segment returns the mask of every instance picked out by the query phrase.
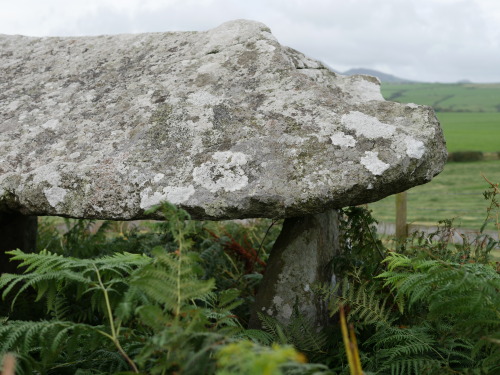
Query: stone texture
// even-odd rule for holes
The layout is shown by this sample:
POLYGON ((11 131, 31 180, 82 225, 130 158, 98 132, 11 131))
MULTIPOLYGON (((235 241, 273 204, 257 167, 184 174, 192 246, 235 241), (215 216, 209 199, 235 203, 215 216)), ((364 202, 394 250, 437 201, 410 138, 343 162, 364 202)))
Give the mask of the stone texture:
POLYGON ((297 218, 289 218, 284 221, 283 228, 272 249, 263 280, 260 286, 253 309, 250 321, 250 327, 259 329, 260 323, 257 312, 271 316, 285 324, 289 323, 295 306, 297 307, 301 315, 318 326, 325 326, 328 318, 327 307, 314 292, 314 288, 319 285, 332 285, 332 262, 335 256, 339 254, 339 223, 337 210, 330 210, 324 213, 297 218))
POLYGON ((239 19, 205 32, 186 32, 88 37, 42 38, 0 35, 0 210, 15 210, 27 215, 54 215, 85 218, 127 219, 146 218, 145 210, 163 200, 179 205, 198 219, 223 219, 253 217, 290 217, 316 214, 329 209, 370 202, 428 181, 442 169, 446 156, 442 131, 430 107, 385 102, 381 96, 377 79, 367 76, 344 77, 330 71, 320 63, 278 43, 264 24, 239 19))

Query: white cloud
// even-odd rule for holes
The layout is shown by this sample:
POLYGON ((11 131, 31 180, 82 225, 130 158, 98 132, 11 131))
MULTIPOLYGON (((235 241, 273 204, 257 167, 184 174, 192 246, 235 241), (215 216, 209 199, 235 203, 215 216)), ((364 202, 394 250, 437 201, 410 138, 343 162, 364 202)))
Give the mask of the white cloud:
POLYGON ((321 60, 340 71, 355 67, 373 68, 410 79, 433 81, 455 81, 461 79, 481 81, 500 81, 500 2, 495 0, 251 0, 45 0, 0 0, 0 33, 42 36, 49 35, 84 35, 183 30, 206 30, 230 19, 243 18, 258 20, 268 25, 280 42, 321 60))

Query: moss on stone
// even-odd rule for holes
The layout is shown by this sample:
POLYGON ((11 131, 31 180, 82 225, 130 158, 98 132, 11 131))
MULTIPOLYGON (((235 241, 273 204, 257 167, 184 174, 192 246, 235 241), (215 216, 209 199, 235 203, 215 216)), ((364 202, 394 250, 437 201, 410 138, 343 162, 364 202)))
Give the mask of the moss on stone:
POLYGON ((150 120, 152 122, 158 123, 160 125, 167 125, 173 111, 173 106, 167 103, 162 103, 152 114, 150 120))

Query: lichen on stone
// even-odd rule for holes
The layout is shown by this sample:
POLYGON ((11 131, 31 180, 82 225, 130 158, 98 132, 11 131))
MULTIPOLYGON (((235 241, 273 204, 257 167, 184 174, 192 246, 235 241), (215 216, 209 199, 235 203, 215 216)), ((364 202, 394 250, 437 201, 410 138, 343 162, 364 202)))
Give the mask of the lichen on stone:
POLYGON ((109 219, 136 219, 150 217, 146 209, 164 200, 181 205, 198 219, 226 219, 248 217, 283 217, 316 214, 329 208, 368 202, 425 182, 441 171, 447 157, 442 132, 432 110, 426 107, 387 102, 381 97, 378 79, 366 76, 345 77, 331 71, 320 62, 280 44, 264 24, 237 19, 204 32, 181 32, 85 37, 41 38, 1 35, 0 126, 0 191, 7 192, 0 199, 0 205, 29 213, 109 219))
POLYGON ((364 156, 360 160, 361 164, 373 174, 377 176, 382 175, 390 166, 389 164, 385 163, 381 160, 380 160, 378 156, 378 152, 366 151, 364 156))
POLYGON ((204 163, 193 170, 193 181, 213 193, 222 190, 229 192, 240 190, 248 184, 248 177, 243 168, 247 163, 247 156, 240 152, 223 151, 225 152, 217 152, 212 155, 212 160, 204 163))

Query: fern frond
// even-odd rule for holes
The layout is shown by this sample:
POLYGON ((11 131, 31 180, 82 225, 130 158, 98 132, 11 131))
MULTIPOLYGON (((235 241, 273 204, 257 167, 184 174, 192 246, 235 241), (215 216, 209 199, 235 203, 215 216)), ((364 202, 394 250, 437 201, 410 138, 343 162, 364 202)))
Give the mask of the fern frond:
POLYGON ((298 308, 295 307, 289 323, 286 327, 285 333, 289 337, 292 344, 300 351, 311 353, 323 352, 328 338, 323 331, 318 331, 312 320, 307 319, 299 312, 298 308))
POLYGON ((329 307, 330 317, 338 312, 341 305, 350 307, 350 312, 348 318, 350 320, 356 320, 357 324, 377 324, 381 323, 390 324, 393 320, 391 314, 391 310, 387 305, 388 296, 380 296, 380 289, 376 286, 374 282, 368 282, 358 283, 352 282, 347 275, 342 281, 338 283, 331 293, 329 307))
POLYGON ((299 311, 297 307, 295 307, 292 315, 287 325, 283 324, 276 319, 266 314, 257 313, 261 322, 262 328, 269 336, 265 338, 272 340, 271 342, 282 344, 290 344, 300 351, 308 354, 309 358, 313 361, 326 353, 326 346, 328 337, 323 331, 319 331, 312 321, 305 318, 299 311))
POLYGON ((51 252, 47 250, 43 250, 38 253, 25 253, 20 250, 12 250, 5 253, 13 255, 12 260, 21 261, 19 268, 26 266, 25 273, 33 272, 40 273, 49 273, 54 271, 71 270, 82 272, 87 272, 93 269, 94 264, 101 270, 124 274, 129 273, 134 269, 139 266, 146 264, 150 262, 150 258, 143 255, 127 253, 119 253, 109 256, 93 259, 84 259, 69 257, 65 257, 51 252))
POLYGON ((366 341, 365 345, 374 345, 376 355, 370 360, 369 367, 382 373, 401 374, 419 374, 428 373, 430 369, 438 368, 444 364, 446 360, 442 354, 435 348, 436 342, 428 326, 421 326, 409 328, 401 328, 385 325, 381 325, 376 334, 366 341))
POLYGON ((274 336, 269 333, 261 330, 255 329, 247 329, 249 330, 244 330, 243 332, 236 336, 236 339, 247 339, 253 342, 258 343, 265 345, 269 345, 273 343, 274 336))
POLYGON ((67 340, 74 339, 81 333, 95 333, 95 327, 66 321, 50 320, 52 321, 9 321, 0 326, 0 353, 11 351, 19 352, 25 355, 30 354, 34 349, 39 348, 44 353, 50 353, 65 347, 67 340))
MULTIPOLYGON (((12 301, 12 306, 14 306, 17 299, 21 294, 31 287, 38 290, 37 300, 40 300, 46 293, 50 292, 51 297, 54 297, 54 289, 58 283, 62 280, 66 282, 73 282, 85 285, 91 285, 92 281, 78 273, 67 270, 61 271, 52 271, 40 274, 34 273, 15 275, 11 278, 4 274, 0 278, 0 288, 8 283, 10 283, 5 289, 2 295, 4 299, 10 291, 19 284, 23 284, 17 291, 12 301)), ((52 305, 52 300, 49 300, 49 304, 52 305)))
POLYGON ((427 373, 431 373, 432 370, 436 371, 440 366, 440 362, 429 358, 418 358, 399 357, 390 363, 380 367, 379 370, 383 374, 385 370, 390 371, 390 375, 419 375, 427 373))
POLYGON ((399 260, 402 256, 390 254, 388 261, 395 265, 378 277, 385 279, 385 285, 389 285, 400 295, 407 297, 410 305, 427 306, 429 313, 428 318, 437 319, 450 319, 462 329, 467 327, 472 330, 483 330, 483 334, 488 331, 487 327, 495 327, 500 328, 500 296, 498 292, 500 288, 500 276, 491 265, 475 263, 464 264, 434 260, 409 259, 403 263, 399 262, 392 263, 391 258, 399 260))
POLYGON ((385 263, 387 263, 387 267, 390 272, 396 268, 403 268, 407 267, 411 265, 411 259, 405 255, 400 253, 395 252, 391 252, 383 261, 385 263))
POLYGON ((78 286, 78 297, 86 291, 91 291, 96 282, 95 269, 98 268, 107 282, 107 286, 111 288, 113 284, 121 282, 121 277, 131 273, 136 268, 151 262, 150 258, 142 255, 126 253, 113 255, 95 259, 81 259, 61 256, 45 250, 38 253, 24 253, 20 249, 7 252, 13 255, 12 259, 21 261, 20 267, 26 267, 25 274, 4 274, 0 276, 0 289, 4 289, 2 295, 3 299, 14 290, 16 291, 10 306, 14 306, 19 296, 32 287, 37 291, 37 301, 44 297, 47 297, 47 305, 49 312, 53 309, 57 293, 73 283, 78 286))
POLYGON ((207 298, 215 286, 214 280, 200 280, 194 271, 195 263, 187 255, 181 254, 169 253, 157 250, 154 251, 155 261, 148 265, 143 267, 133 274, 131 285, 145 293, 156 302, 165 305, 165 307, 173 312, 178 311, 191 300, 207 298))
POLYGON ((289 340, 285 335, 285 326, 276 319, 269 315, 257 312, 258 317, 261 323, 263 330, 268 333, 273 337, 273 341, 282 344, 289 344, 289 340))

